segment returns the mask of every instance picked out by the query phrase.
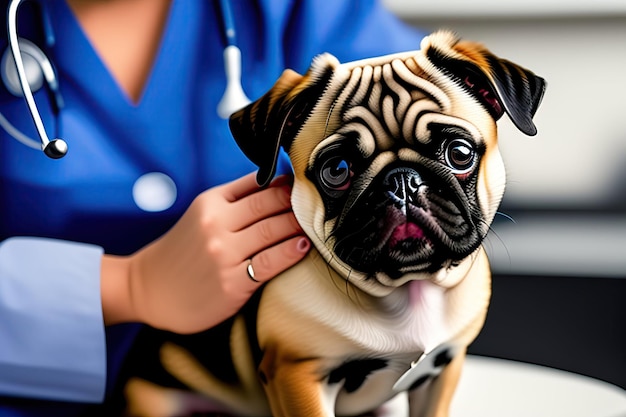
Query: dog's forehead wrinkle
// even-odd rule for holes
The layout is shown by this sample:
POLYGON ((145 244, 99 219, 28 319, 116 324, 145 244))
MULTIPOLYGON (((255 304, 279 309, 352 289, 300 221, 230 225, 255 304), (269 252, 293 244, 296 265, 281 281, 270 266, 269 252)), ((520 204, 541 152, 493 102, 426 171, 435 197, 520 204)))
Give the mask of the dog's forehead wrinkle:
MULTIPOLYGON (((396 79, 396 70, 398 66, 404 66, 397 61, 397 60, 383 66, 383 75, 386 86, 389 90, 393 92, 394 98, 390 95, 386 95, 383 111, 384 116, 388 114, 395 116, 395 124, 399 124, 399 122, 403 117, 411 101, 411 97, 410 90, 401 85, 396 79), (389 105, 391 108, 387 108, 389 105)), ((395 129, 391 132, 397 132, 397 126, 394 126, 395 129)))
POLYGON ((355 68, 350 74, 350 76, 343 86, 341 93, 338 97, 336 101, 339 103, 348 103, 348 107, 353 101, 353 99, 358 93, 363 86, 362 79, 363 72, 361 68, 355 68))
POLYGON ((433 102, 422 97, 414 100, 410 107, 408 108, 402 123, 402 138, 409 143, 414 143, 416 140, 423 143, 426 143, 430 141, 429 135, 425 134, 423 127, 420 130, 420 121, 425 114, 438 111, 438 106, 433 102))
POLYGON ((416 137, 424 143, 432 141, 434 133, 445 133, 452 137, 455 133, 462 137, 469 138, 477 145, 483 146, 487 145, 483 135, 477 126, 464 118, 438 112, 427 112, 421 116, 417 124, 416 131, 416 137))
MULTIPOLYGON (((379 149, 388 149, 393 143, 393 139, 385 125, 381 121, 369 108, 362 106, 357 106, 348 110, 344 117, 344 129, 351 129, 355 130, 359 133, 363 134, 363 140, 368 141, 379 149)), ((372 146, 367 146, 368 150, 372 146)))
POLYGON ((398 137, 400 132, 400 126, 398 114, 397 109, 398 111, 400 107, 395 104, 395 99, 388 95, 383 98, 381 106, 384 124, 386 128, 389 132, 391 137, 398 137))
POLYGON ((413 58, 410 60, 401 61, 397 60, 392 61, 393 74, 406 84, 413 88, 407 88, 407 90, 412 91, 416 90, 421 92, 427 96, 432 100, 440 107, 442 111, 448 111, 451 107, 450 99, 444 91, 434 83, 430 79, 423 71, 415 72, 416 65, 411 64, 417 64, 413 58))
POLYGON ((376 85, 378 83, 372 83, 372 79, 374 76, 374 70, 371 66, 367 66, 362 69, 359 75, 359 84, 357 89, 353 92, 350 100, 349 105, 352 106, 356 104, 362 103, 371 92, 373 85, 376 85))
POLYGON ((335 82, 342 82, 341 93, 333 100, 332 113, 339 109, 340 124, 346 124, 355 120, 364 121, 375 134, 380 148, 385 149, 390 147, 395 138, 402 137, 405 141, 426 140, 427 136, 416 135, 417 127, 421 115, 427 111, 446 112, 449 108, 449 100, 444 91, 415 71, 418 67, 415 60, 397 59, 381 61, 379 66, 367 65, 352 67, 349 76, 341 71, 335 82), (411 62, 411 69, 406 65, 411 62))

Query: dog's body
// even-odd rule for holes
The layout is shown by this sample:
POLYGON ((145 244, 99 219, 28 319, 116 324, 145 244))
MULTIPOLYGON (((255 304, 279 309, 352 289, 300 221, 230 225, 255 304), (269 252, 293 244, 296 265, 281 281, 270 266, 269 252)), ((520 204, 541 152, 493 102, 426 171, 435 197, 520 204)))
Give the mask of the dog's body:
POLYGON ((178 415, 201 410, 251 416, 352 416, 374 411, 401 391, 408 391, 411 416, 446 416, 467 347, 482 328, 490 298, 490 271, 482 243, 504 191, 505 175, 497 144, 496 121, 505 111, 524 133, 535 134, 532 118, 542 97, 545 83, 529 71, 496 57, 477 44, 461 42, 448 32, 439 32, 424 39, 421 50, 344 64, 327 55, 318 57, 305 76, 287 71, 267 95, 231 117, 231 130, 243 150, 260 167, 258 181, 266 185, 273 175, 280 145, 287 151, 294 169, 293 211, 315 247, 305 260, 268 283, 237 317, 203 335, 202 343, 176 336, 158 346, 162 368, 177 381, 164 389, 145 376, 132 379, 127 386, 130 415, 178 415), (194 393, 178 390, 183 386, 194 393))

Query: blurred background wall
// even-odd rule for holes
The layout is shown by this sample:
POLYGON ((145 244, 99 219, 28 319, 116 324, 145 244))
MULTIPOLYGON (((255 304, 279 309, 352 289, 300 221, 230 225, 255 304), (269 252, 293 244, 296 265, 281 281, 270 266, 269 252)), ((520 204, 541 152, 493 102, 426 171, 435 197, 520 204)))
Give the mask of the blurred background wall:
POLYGON ((505 116, 499 123, 501 147, 508 174, 507 189, 501 212, 486 243, 494 271, 493 300, 485 329, 472 348, 473 353, 516 359, 573 371, 606 380, 626 388, 626 1, 622 0, 473 0, 383 0, 384 4, 408 23, 427 30, 451 28, 464 38, 482 42, 493 52, 530 69, 547 80, 548 88, 535 119, 539 134, 531 139, 517 131, 505 116))

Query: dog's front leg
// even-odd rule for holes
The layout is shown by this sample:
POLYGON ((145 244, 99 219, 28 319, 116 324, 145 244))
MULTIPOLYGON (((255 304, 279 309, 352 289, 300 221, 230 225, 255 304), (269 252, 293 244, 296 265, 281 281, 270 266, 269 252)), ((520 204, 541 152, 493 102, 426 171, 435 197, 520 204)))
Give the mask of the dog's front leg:
POLYGON ((320 374, 321 360, 317 358, 297 358, 285 355, 279 355, 276 351, 266 350, 260 366, 260 378, 265 387, 273 417, 325 417, 334 416, 335 401, 339 387, 330 387, 322 382, 326 379, 320 374))
POLYGON ((465 358, 465 351, 460 351, 437 377, 424 383, 423 385, 415 388, 409 392, 409 403, 410 417, 448 417, 450 405, 459 380, 462 368, 465 358))

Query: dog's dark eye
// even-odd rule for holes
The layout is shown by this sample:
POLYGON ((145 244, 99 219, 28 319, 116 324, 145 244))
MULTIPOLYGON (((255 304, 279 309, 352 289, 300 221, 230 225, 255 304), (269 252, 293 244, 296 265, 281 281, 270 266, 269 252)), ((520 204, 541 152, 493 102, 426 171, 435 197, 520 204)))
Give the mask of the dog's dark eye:
POLYGON ((320 178, 324 186, 333 190, 344 190, 348 188, 350 184, 351 177, 350 164, 345 160, 337 157, 327 160, 322 167, 320 173, 320 178))
POLYGON ((452 169, 455 174, 464 174, 470 171, 474 166, 476 159, 476 152, 474 146, 468 141, 464 139, 454 139, 447 144, 444 155, 446 164, 452 169))

